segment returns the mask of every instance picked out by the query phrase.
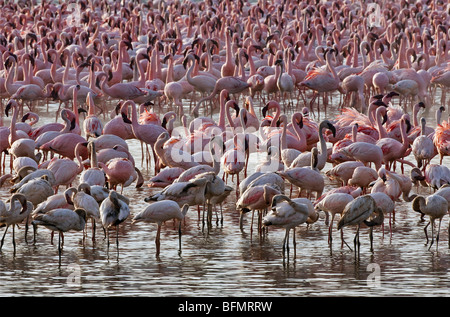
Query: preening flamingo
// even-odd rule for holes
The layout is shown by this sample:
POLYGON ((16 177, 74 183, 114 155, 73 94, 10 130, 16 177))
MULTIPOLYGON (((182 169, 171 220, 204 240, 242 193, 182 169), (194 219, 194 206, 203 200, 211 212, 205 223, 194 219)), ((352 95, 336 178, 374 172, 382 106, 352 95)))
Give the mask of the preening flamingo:
POLYGON ((127 203, 120 199, 118 193, 114 190, 110 190, 108 198, 104 199, 100 205, 100 218, 103 226, 107 232, 107 238, 108 252, 110 243, 109 238, 109 233, 110 229, 115 228, 116 230, 116 236, 117 254, 119 251, 119 225, 125 221, 129 217, 130 213, 130 209, 127 203))
POLYGON ((371 228, 370 235, 371 249, 372 251, 372 243, 373 239, 372 234, 372 230, 373 226, 377 225, 381 225, 383 223, 384 217, 382 210, 378 207, 376 205, 374 198, 368 195, 364 195, 356 198, 347 204, 337 225, 337 230, 342 230, 343 227, 353 225, 357 225, 357 231, 354 240, 354 244, 355 260, 357 256, 359 259, 360 250, 359 233, 362 222, 371 228), (378 214, 373 220, 369 221, 368 220, 372 215, 374 213, 378 214))
MULTIPOLYGON (((291 229, 293 230, 294 258, 296 254, 296 249, 295 228, 301 224, 305 223, 312 215, 310 214, 311 210, 304 204, 298 203, 293 201, 288 197, 284 195, 275 195, 272 200, 272 210, 263 218, 262 223, 265 226, 273 226, 285 228, 286 232, 283 242, 283 257, 287 251, 289 254, 289 233, 291 229)), ((313 215, 315 212, 313 209, 312 211, 313 215)))

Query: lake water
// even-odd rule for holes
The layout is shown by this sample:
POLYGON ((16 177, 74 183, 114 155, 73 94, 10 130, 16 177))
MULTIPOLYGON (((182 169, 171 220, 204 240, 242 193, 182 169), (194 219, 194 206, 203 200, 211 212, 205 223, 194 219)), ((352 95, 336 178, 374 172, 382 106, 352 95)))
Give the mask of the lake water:
MULTIPOLYGON (((397 202, 392 237, 386 224, 384 235, 379 226, 374 231, 374 253, 370 252, 368 229, 361 229, 361 251, 359 261, 355 261, 354 253, 345 246, 341 248, 339 234, 334 227, 332 249, 327 242, 328 229, 322 218, 311 226, 298 226, 296 233, 296 258, 293 257, 292 234, 289 257, 283 259, 282 252, 284 229, 270 228, 265 236, 261 237, 256 232, 250 233, 251 214, 247 214, 244 219, 244 233, 239 228, 239 214, 234 207, 236 199, 234 193, 229 196, 223 207, 223 224, 213 222, 211 228, 205 228, 198 216, 196 207, 191 207, 182 226, 182 253, 178 253, 178 228, 171 220, 164 225, 161 234, 161 253, 159 257, 155 257, 155 246, 156 224, 131 224, 132 216, 147 206, 143 199, 156 190, 147 188, 148 179, 154 175, 153 164, 149 170, 141 166, 146 182, 140 190, 132 186, 125 188, 124 193, 131 201, 131 216, 119 229, 119 253, 112 237, 109 252, 102 230, 97 225, 97 237, 95 245, 91 240, 90 224, 84 244, 80 232, 66 233, 62 256, 59 264, 57 234, 52 245, 50 231, 42 227, 38 229, 36 245, 32 243, 32 230, 28 235, 28 243, 25 242, 23 226, 16 233, 17 250, 14 257, 10 231, 6 236, 4 245, 0 255, 0 296, 81 296, 216 297, 230 297, 241 296, 250 297, 349 296, 448 296, 450 283, 450 260, 448 244, 448 216, 443 218, 438 252, 434 247, 430 250, 425 245, 424 222, 420 222, 419 215, 411 209, 410 203, 397 202)), ((49 104, 48 113, 45 105, 34 110, 41 115, 40 124, 53 121, 57 104, 49 104)), ((140 142, 129 139, 128 143, 139 167, 141 163, 140 142)), ((344 239, 352 246, 355 228, 344 228, 344 239)), ((426 115, 431 125, 435 124, 434 115, 436 103, 426 115)), ((9 197, 8 186, 2 186, 0 198, 5 200, 9 197)), ((250 174, 258 161, 252 155, 249 167, 250 174)), ((333 118, 337 111, 332 109, 328 111, 328 118, 333 118)), ((327 189, 338 185, 327 180, 327 189)), ((323 171, 330 169, 332 165, 327 164, 323 171)), ((443 163, 450 165, 448 156, 443 163)), ((9 125, 9 118, 5 118, 5 125, 9 125)))

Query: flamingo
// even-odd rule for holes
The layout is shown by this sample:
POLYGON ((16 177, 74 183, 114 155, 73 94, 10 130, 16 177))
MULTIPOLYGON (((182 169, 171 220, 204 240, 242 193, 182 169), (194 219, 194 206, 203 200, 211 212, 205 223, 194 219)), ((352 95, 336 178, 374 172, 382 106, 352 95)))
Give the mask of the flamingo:
POLYGON ((75 210, 59 208, 58 209, 54 209, 42 214, 37 214, 34 218, 32 222, 33 226, 43 226, 53 231, 58 231, 59 235, 58 244, 59 259, 61 263, 62 246, 61 241, 64 233, 73 230, 77 231, 81 231, 84 229, 86 220, 86 212, 82 209, 77 209, 75 210))
POLYGON ((107 79, 107 73, 102 72, 97 75, 96 84, 98 88, 102 90, 105 94, 114 99, 127 100, 133 100, 146 95, 147 93, 143 90, 139 88, 135 85, 131 83, 124 83, 120 82, 110 86, 106 83, 107 79))
POLYGON ((370 184, 378 179, 378 174, 376 170, 370 167, 364 166, 359 166, 354 169, 350 179, 348 180, 348 184, 351 186, 355 186, 360 187, 366 190, 370 184))
MULTIPOLYGON (((354 225, 357 225, 357 231, 355 235, 354 241, 355 259, 358 254, 358 259, 359 257, 360 250, 359 233, 362 222, 371 228, 376 225, 382 225, 384 218, 383 211, 377 206, 374 198, 368 195, 364 195, 356 198, 347 204, 337 225, 338 230, 342 230, 343 227, 354 225), (370 221, 366 220, 371 217, 374 212, 378 215, 370 221)), ((370 234, 371 245, 372 247, 372 234, 370 234)))
MULTIPOLYGON (((1 242, 0 246, 0 250, 2 249, 4 242, 5 236, 9 227, 12 226, 12 237, 14 252, 14 256, 16 253, 15 230, 15 226, 20 224, 29 217, 34 207, 32 203, 27 200, 25 195, 17 193, 11 196, 9 203, 5 205, 2 201, 0 204, 0 223, 2 226, 6 226, 1 242)), ((25 235, 26 238, 26 232, 25 235)))
POLYGON ((348 162, 343 162, 333 167, 333 168, 329 170, 325 173, 327 177, 331 180, 337 180, 342 182, 342 186, 345 186, 350 185, 349 182, 355 170, 360 167, 364 167, 364 164, 360 162, 356 161, 346 161, 348 162))
POLYGON ((432 234, 432 238, 428 250, 430 250, 434 242, 435 234, 434 232, 435 228, 435 221, 438 220, 439 221, 437 234, 436 235, 436 252, 438 249, 439 236, 440 230, 440 226, 443 218, 448 212, 448 204, 447 200, 443 197, 435 194, 425 197, 419 195, 413 200, 412 205, 413 210, 425 215, 428 215, 430 220, 424 228, 424 230, 426 237, 426 241, 425 245, 429 244, 428 243, 427 227, 431 224, 432 234))
POLYGON ((421 135, 416 138, 411 146, 413 154, 417 162, 418 167, 424 170, 431 160, 437 153, 437 149, 436 149, 432 139, 425 134, 426 120, 423 116, 421 119, 421 135))
POLYGON ((107 181, 110 187, 116 190, 118 185, 121 185, 121 195, 124 188, 128 186, 132 183, 137 180, 136 188, 141 187, 143 183, 142 175, 139 169, 134 166, 133 162, 126 158, 114 158, 107 162, 106 164, 102 162, 98 163, 99 167, 103 170, 106 176, 107 181))
MULTIPOLYGON (((245 168, 245 161, 246 163, 245 155, 245 151, 244 146, 246 145, 240 143, 237 134, 234 137, 234 147, 224 153, 221 159, 222 167, 224 171, 224 179, 227 180, 229 175, 236 175, 237 179, 237 187, 239 187, 239 175, 241 171, 245 168)), ((236 194, 239 192, 236 187, 236 194)))
POLYGON ((129 217, 130 213, 130 209, 127 203, 120 199, 119 198, 118 194, 114 189, 109 191, 108 198, 104 199, 100 205, 99 209, 101 222, 103 227, 107 232, 107 241, 108 253, 109 251, 109 230, 115 226, 116 232, 116 238, 117 252, 119 252, 119 225, 125 221, 129 217))
POLYGON ((80 179, 80 183, 86 183, 90 185, 95 185, 104 186, 106 182, 105 175, 103 171, 98 165, 97 154, 95 144, 96 142, 90 141, 87 145, 90 156, 90 168, 87 169, 81 172, 80 179))
POLYGON ((440 160, 440 164, 442 165, 443 160, 444 156, 446 156, 450 155, 450 124, 448 121, 444 121, 436 127, 434 136, 433 141, 436 147, 439 154, 440 160))
MULTIPOLYGON (((346 205, 350 202, 353 201, 354 197, 347 193, 340 193, 336 192, 325 196, 325 197, 316 203, 314 207, 317 209, 325 212, 326 216, 325 224, 328 225, 328 243, 331 248, 332 242, 332 229, 335 216, 339 214, 341 217, 346 205), (329 221, 329 214, 331 214, 331 221, 329 221)), ((342 237, 343 232, 341 230, 341 240, 343 244, 343 235, 342 237)))
POLYGON ((78 175, 83 171, 83 164, 80 155, 80 151, 81 147, 87 147, 87 143, 83 143, 79 142, 76 146, 74 151, 78 164, 74 161, 70 159, 66 158, 59 159, 57 158, 53 158, 48 165, 47 169, 53 172, 56 181, 54 185, 55 189, 55 193, 57 193, 59 186, 64 185, 70 187, 73 182, 78 175))
POLYGON ((285 252, 289 253, 289 233, 292 228, 293 231, 294 259, 296 255, 296 250, 295 227, 299 226, 307 221, 309 217, 314 217, 315 212, 313 208, 312 213, 314 214, 310 214, 311 211, 307 205, 295 202, 285 195, 275 195, 272 199, 272 210, 263 218, 262 223, 265 227, 270 226, 283 227, 286 231, 283 243, 283 257, 285 252))
POLYGON ((91 186, 86 183, 80 183, 76 189, 72 188, 67 189, 64 193, 65 198, 67 202, 72 204, 74 209, 84 209, 86 212, 86 222, 91 218, 93 226, 92 233, 92 241, 95 242, 95 223, 100 220, 99 205, 97 201, 90 193, 91 186))
POLYGON ((156 250, 156 256, 158 257, 160 253, 160 236, 162 224, 167 221, 173 219, 177 219, 179 222, 178 235, 179 233, 179 253, 181 253, 181 222, 185 217, 189 209, 189 205, 185 204, 181 209, 177 203, 170 200, 164 200, 166 201, 161 201, 150 204, 143 210, 138 213, 133 217, 132 222, 133 224, 138 222, 155 223, 157 224, 157 231, 155 240, 156 250))
MULTIPOLYGON (((240 214, 239 224, 241 232, 243 229, 243 215, 251 211, 254 213, 254 211, 258 211, 258 219, 261 219, 262 215, 271 205, 272 200, 275 195, 281 194, 281 191, 277 188, 268 184, 262 185, 256 185, 249 187, 244 191, 240 195, 236 203, 236 210, 238 210, 240 214)), ((250 227, 253 233, 253 215, 252 217, 252 223, 250 227)), ((260 228, 261 223, 259 220, 258 224, 258 228, 261 233, 260 228)))
POLYGON ((151 146, 153 151, 155 166, 156 171, 156 163, 157 157, 154 148, 155 143, 160 135, 164 132, 168 131, 160 125, 148 124, 139 124, 137 110, 135 102, 131 100, 127 100, 127 101, 123 103, 122 108, 127 108, 125 107, 131 106, 132 112, 131 121, 122 113, 123 118, 125 122, 131 124, 133 133, 138 140, 142 141, 142 142, 151 146))
POLYGON ((303 189, 308 192, 308 196, 311 196, 312 192, 316 192, 316 200, 322 195, 325 185, 323 176, 320 173, 316 168, 318 151, 317 148, 313 148, 312 152, 311 167, 299 167, 289 168, 284 171, 277 171, 276 173, 282 177, 286 179, 293 185, 299 187, 299 197, 303 189))
POLYGON ((19 104, 13 99, 8 102, 5 108, 5 114, 8 115, 10 109, 13 108, 13 115, 10 123, 9 132, 9 151, 12 158, 24 156, 32 158, 37 162, 40 162, 35 153, 35 141, 31 139, 27 136, 23 136, 17 131, 16 127, 16 123, 19 110, 19 104))
POLYGON ((176 180, 178 179, 181 174, 185 171, 183 168, 179 167, 171 167, 173 168, 168 167, 161 170, 158 174, 151 178, 150 178, 148 186, 151 187, 161 187, 163 188, 171 184, 176 180))
POLYGON ((89 92, 87 97, 88 111, 88 116, 84 119, 83 126, 84 133, 87 140, 91 137, 97 138, 98 137, 103 134, 103 126, 101 120, 96 116, 95 111, 95 105, 93 97, 93 93, 89 92))
MULTIPOLYGON (((326 129, 330 130, 334 137, 336 134, 336 129, 334 125, 328 120, 322 120, 319 125, 319 137, 320 141, 319 146, 319 153, 318 157, 317 168, 319 171, 324 168, 327 161, 328 152, 325 139, 323 130, 326 129)), ((288 166, 293 167, 299 167, 306 166, 310 165, 311 159, 311 152, 303 152, 288 166)))
POLYGON ((325 52, 324 57, 326 60, 326 70, 324 69, 317 68, 309 72, 304 79, 300 84, 301 87, 305 87, 313 90, 316 92, 316 96, 311 100, 311 105, 313 104, 317 95, 321 93, 325 94, 323 98, 325 109, 326 110, 327 101, 326 100, 326 94, 333 91, 338 90, 342 93, 344 93, 343 89, 342 89, 339 76, 338 76, 334 67, 330 62, 331 58, 330 54, 337 52, 333 48, 325 52))
POLYGON ((176 201, 181 208, 186 203, 191 206, 198 205, 203 205, 205 202, 205 191, 207 183, 208 182, 206 178, 195 178, 185 182, 174 182, 173 184, 166 186, 163 190, 143 199, 147 202, 153 201, 172 200, 176 201))

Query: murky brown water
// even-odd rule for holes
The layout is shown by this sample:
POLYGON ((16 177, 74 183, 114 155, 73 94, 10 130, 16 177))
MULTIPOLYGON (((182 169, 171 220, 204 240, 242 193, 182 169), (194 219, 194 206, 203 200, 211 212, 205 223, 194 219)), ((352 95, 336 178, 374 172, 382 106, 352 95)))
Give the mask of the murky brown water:
MULTIPOLYGON (((443 219, 438 252, 431 251, 425 246, 424 223, 419 221, 419 215, 412 211, 409 203, 397 203, 395 221, 391 238, 387 225, 384 235, 378 227, 374 234, 374 253, 370 252, 367 230, 362 229, 360 261, 355 262, 354 254, 347 247, 341 248, 339 234, 335 229, 332 250, 327 244, 327 229, 323 218, 308 228, 304 225, 296 229, 296 256, 294 260, 292 241, 289 259, 282 260, 282 242, 285 230, 271 228, 263 239, 255 233, 250 234, 250 215, 245 216, 244 233, 239 230, 239 215, 235 209, 235 196, 231 194, 223 208, 224 218, 222 226, 214 221, 211 229, 204 228, 195 208, 191 208, 182 229, 182 253, 178 255, 178 231, 172 222, 165 223, 162 231, 161 252, 159 259, 155 257, 155 246, 156 224, 131 224, 131 217, 146 205, 144 199, 150 192, 146 185, 138 190, 133 185, 125 189, 124 194, 131 198, 131 216, 120 228, 118 253, 113 239, 108 253, 102 230, 98 228, 96 244, 91 243, 90 232, 83 245, 81 232, 66 233, 61 265, 58 261, 57 237, 54 244, 50 244, 50 230, 39 228, 36 245, 32 245, 32 230, 28 236, 28 243, 25 242, 23 227, 16 231, 17 252, 14 257, 10 232, 6 235, 5 244, 0 254, 0 296, 220 296, 329 296, 448 296, 450 283, 450 259, 448 245, 448 216, 443 219)), ((54 120, 55 105, 50 105, 48 114, 45 107, 38 108, 42 123, 54 120)), ((141 158, 139 141, 131 140, 129 144, 139 167, 141 158)), ((349 228, 344 231, 346 241, 351 245, 356 230, 349 228)), ((0 190, 0 198, 4 200, 9 196, 7 186, 0 190)), ((146 180, 153 175, 153 169, 142 168, 146 180)), ((429 122, 434 124, 434 113, 435 105, 427 115, 429 122)), ((248 170, 252 171, 256 163, 253 156, 248 170)), ((447 157, 444 162, 449 166, 450 161, 447 157)), ((327 171, 331 167, 327 165, 323 171, 327 171)), ((10 123, 6 117, 5 125, 10 123)), ((334 116, 331 109, 329 116, 334 116)))

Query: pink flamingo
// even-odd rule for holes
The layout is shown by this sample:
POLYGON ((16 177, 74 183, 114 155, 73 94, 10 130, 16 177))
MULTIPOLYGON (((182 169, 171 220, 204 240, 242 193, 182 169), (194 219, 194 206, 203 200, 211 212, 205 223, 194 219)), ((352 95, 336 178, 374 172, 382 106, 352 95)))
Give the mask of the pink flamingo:
POLYGON ((387 137, 381 138, 377 141, 376 145, 379 146, 383 153, 383 160, 385 165, 387 169, 391 169, 393 163, 398 160, 402 160, 402 162, 407 162, 403 158, 407 156, 410 152, 409 143, 406 130, 407 120, 405 116, 401 120, 401 125, 402 143, 392 138, 387 137))
MULTIPOLYGON (((326 110, 327 101, 326 94, 338 90, 344 94, 343 88, 342 90, 340 79, 330 61, 331 57, 330 55, 336 51, 333 48, 324 53, 326 60, 327 69, 321 69, 317 68, 309 72, 305 78, 300 84, 301 87, 305 87, 314 90, 316 93, 310 104, 313 104, 318 94, 324 94, 323 101, 326 110)), ((311 105, 310 109, 312 109, 311 105)))
POLYGON ((159 187, 163 188, 171 184, 185 171, 183 168, 177 167, 171 167, 173 168, 168 167, 170 168, 165 168, 162 170, 156 175, 149 180, 148 188, 149 187, 159 187))
POLYGON ((101 88, 104 93, 112 98, 116 99, 127 100, 132 100, 142 96, 146 95, 145 91, 132 84, 128 83, 124 83, 120 82, 110 86, 106 83, 107 77, 107 73, 102 72, 97 75, 96 84, 98 88, 101 88))
MULTIPOLYGON (((55 153, 60 155, 60 156, 68 158, 72 160, 75 158, 75 148, 78 143, 87 143, 86 139, 79 135, 75 133, 65 133, 56 137, 52 140, 45 143, 38 148, 43 151, 51 151, 55 153)), ((84 159, 88 159, 88 152, 86 147, 80 148, 80 156, 84 159)))
POLYGON ((24 156, 34 159, 37 163, 39 160, 35 154, 35 141, 29 138, 27 134, 21 132, 16 128, 16 124, 17 118, 19 111, 19 106, 17 102, 13 99, 8 102, 5 108, 5 114, 8 115, 9 109, 13 108, 13 115, 10 124, 9 130, 3 130, 5 131, 9 131, 9 136, 5 139, 9 141, 9 143, 7 146, 9 154, 11 155, 11 165, 12 163, 12 159, 24 156))
POLYGON ((442 164, 444 156, 446 156, 450 155, 450 122, 446 121, 444 121, 436 127, 434 136, 433 141, 436 147, 440 157, 440 164, 442 164))
POLYGON ((236 135, 234 138, 234 147, 223 154, 222 159, 222 165, 224 172, 224 178, 225 182, 228 179, 228 175, 237 175, 237 180, 236 195, 238 194, 239 176, 240 172, 244 169, 245 165, 245 153, 244 144, 241 143, 236 135))
MULTIPOLYGON (((240 93, 246 89, 250 87, 250 86, 245 79, 245 73, 243 73, 242 77, 230 76, 222 77, 217 80, 214 85, 214 89, 210 93, 209 95, 199 100, 192 112, 194 114, 198 113, 198 109, 203 102, 211 100, 225 88, 229 94, 236 94, 240 93)), ((242 62, 240 64, 242 69, 243 67, 242 62)))
MULTIPOLYGON (((272 198, 276 195, 281 193, 279 190, 269 185, 258 185, 249 187, 242 193, 236 203, 236 208, 240 213, 240 218, 239 222, 241 231, 243 230, 243 215, 251 211, 253 214, 255 210, 256 211, 261 214, 271 206, 272 198)), ((250 228, 253 233, 253 215, 252 217, 252 222, 250 228)), ((258 224, 258 228, 261 229, 261 223, 259 220, 258 224)))
POLYGON ((139 124, 137 110, 135 102, 131 100, 128 100, 122 104, 122 109, 131 106, 131 121, 122 113, 123 118, 124 122, 131 124, 133 133, 137 139, 151 146, 153 151, 155 166, 156 170, 157 158, 154 148, 154 145, 159 136, 162 133, 168 131, 159 125, 147 124, 139 124))
POLYGON ((98 137, 103 134, 103 126, 101 121, 97 116, 95 113, 95 104, 93 98, 93 94, 89 93, 87 98, 88 108, 88 116, 84 119, 83 126, 84 133, 87 140, 91 137, 97 138, 98 137))
POLYGON ((122 108, 123 102, 122 100, 116 105, 115 110, 116 116, 110 120, 106 122, 103 128, 103 134, 110 134, 115 135, 125 140, 131 139, 135 138, 132 129, 131 125, 124 122, 123 118, 122 113, 123 112, 125 116, 128 116, 128 108, 122 108))

